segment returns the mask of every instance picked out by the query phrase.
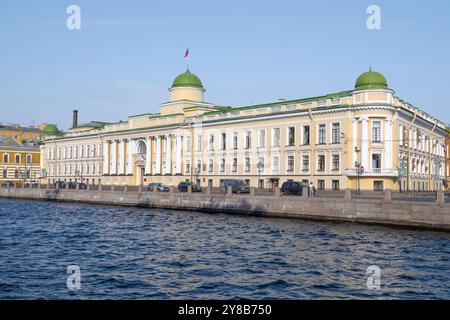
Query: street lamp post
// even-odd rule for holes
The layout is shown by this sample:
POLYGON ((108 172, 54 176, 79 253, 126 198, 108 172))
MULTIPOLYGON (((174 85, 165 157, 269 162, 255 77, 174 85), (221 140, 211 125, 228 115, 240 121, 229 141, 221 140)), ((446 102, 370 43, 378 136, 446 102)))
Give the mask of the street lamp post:
POLYGON ((257 165, 258 175, 258 189, 261 189, 260 183, 261 179, 261 176, 262 164, 259 158, 257 165))

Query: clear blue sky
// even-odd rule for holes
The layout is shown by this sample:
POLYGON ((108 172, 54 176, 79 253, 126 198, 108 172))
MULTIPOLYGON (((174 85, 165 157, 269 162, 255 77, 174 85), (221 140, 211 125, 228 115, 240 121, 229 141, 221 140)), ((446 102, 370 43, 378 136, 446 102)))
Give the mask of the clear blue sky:
POLYGON ((385 75, 398 96, 412 103, 446 123, 450 123, 450 62, 450 0, 427 1, 333 0, 298 1, 270 0, 183 1, 47 0, 31 1, 2 1, 0 5, 0 121, 4 123, 55 123, 66 129, 71 123, 71 110, 77 108, 80 112, 80 123, 92 120, 113 121, 124 120, 130 115, 159 111, 158 104, 168 100, 168 89, 175 77, 185 69, 184 51, 189 46, 191 71, 200 76, 207 90, 206 100, 217 104, 237 106, 269 102, 280 98, 291 99, 315 96, 353 88, 356 77, 371 66, 385 75), (82 30, 70 32, 66 27, 66 8, 72 4, 80 5, 82 12, 82 30), (381 7, 382 27, 381 31, 369 31, 366 26, 366 9, 371 3, 381 7))

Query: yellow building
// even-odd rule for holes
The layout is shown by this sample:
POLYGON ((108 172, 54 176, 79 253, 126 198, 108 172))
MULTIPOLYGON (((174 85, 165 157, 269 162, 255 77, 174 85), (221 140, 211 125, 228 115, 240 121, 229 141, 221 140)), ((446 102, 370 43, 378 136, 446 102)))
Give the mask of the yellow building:
POLYGON ((40 177, 40 151, 38 145, 33 143, 18 143, 15 139, 9 138, 0 138, 0 183, 3 183, 7 181, 11 181, 15 183, 30 180, 38 180, 40 177))
POLYGON ((317 97, 240 107, 223 107, 204 101, 205 88, 199 78, 188 70, 176 78, 169 90, 170 100, 160 105, 160 113, 130 116, 127 121, 116 123, 94 122, 78 126, 76 116, 73 127, 64 136, 47 139, 41 146, 43 172, 50 183, 60 180, 123 185, 138 185, 157 181, 173 186, 186 179, 204 185, 219 186, 224 179, 239 178, 253 186, 274 187, 288 180, 313 182, 318 189, 343 189, 347 188, 369 190, 433 190, 441 188, 444 175, 444 149, 446 132, 444 124, 419 109, 398 98, 380 73, 370 70, 359 76, 353 89, 317 97))

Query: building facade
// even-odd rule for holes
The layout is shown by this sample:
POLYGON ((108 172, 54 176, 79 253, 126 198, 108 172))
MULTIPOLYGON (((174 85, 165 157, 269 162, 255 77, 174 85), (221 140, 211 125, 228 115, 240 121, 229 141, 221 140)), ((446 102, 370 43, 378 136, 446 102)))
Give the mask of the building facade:
POLYGON ((446 155, 445 166, 446 172, 445 170, 446 184, 445 186, 447 190, 450 188, 450 128, 447 128, 447 132, 448 132, 445 140, 446 142, 446 147, 445 153, 446 155))
POLYGON ((160 105, 160 113, 130 116, 127 121, 112 123, 94 122, 78 126, 77 121, 65 136, 49 138, 41 145, 43 176, 47 182, 64 181, 83 181, 96 184, 138 185, 158 181, 172 186, 187 180, 218 187, 224 179, 235 178, 245 180, 251 186, 268 188, 279 186, 286 180, 313 182, 318 189, 409 190, 435 190, 443 187, 446 126, 423 111, 398 98, 380 73, 370 70, 358 77, 354 89, 317 97, 241 107, 224 107, 203 101, 205 90, 200 79, 188 70, 176 78, 170 90, 170 101, 160 105))
POLYGON ((38 144, 28 143, 18 143, 15 139, 9 138, 0 138, 0 183, 4 183, 6 181, 10 181, 15 183, 22 182, 29 180, 38 180, 40 177, 40 150, 38 144))

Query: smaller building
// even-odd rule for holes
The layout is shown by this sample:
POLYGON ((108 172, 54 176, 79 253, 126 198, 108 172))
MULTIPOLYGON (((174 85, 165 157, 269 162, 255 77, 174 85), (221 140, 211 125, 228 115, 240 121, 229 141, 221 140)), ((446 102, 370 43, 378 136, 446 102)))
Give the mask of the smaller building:
POLYGON ((20 143, 16 140, 12 138, 0 138, 0 184, 9 181, 16 183, 20 182, 24 182, 28 180, 38 180, 40 177, 40 149, 36 142, 29 141, 20 143))

